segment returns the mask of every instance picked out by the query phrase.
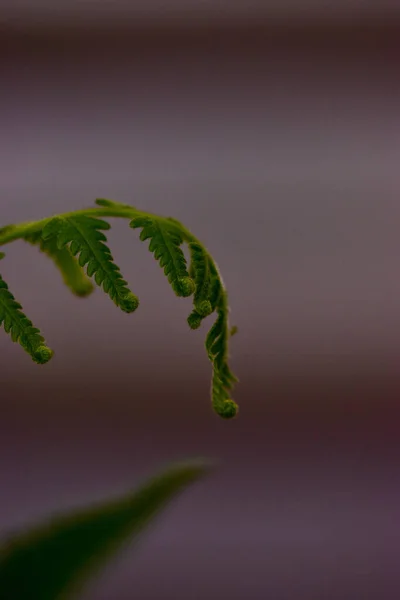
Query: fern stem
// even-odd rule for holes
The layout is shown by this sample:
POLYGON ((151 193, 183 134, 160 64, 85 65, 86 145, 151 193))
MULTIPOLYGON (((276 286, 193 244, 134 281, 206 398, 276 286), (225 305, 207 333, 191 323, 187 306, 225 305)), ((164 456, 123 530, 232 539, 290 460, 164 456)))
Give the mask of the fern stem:
POLYGON ((163 217, 152 213, 139 210, 133 207, 128 207, 115 204, 115 206, 109 207, 94 207, 63 213, 32 222, 25 222, 15 225, 8 225, 0 229, 0 247, 13 241, 24 238, 32 234, 40 231, 56 216, 60 218, 72 218, 80 215, 85 216, 99 217, 122 218, 132 219, 136 217, 148 217, 157 221, 167 223, 170 229, 174 229, 185 237, 185 241, 194 241, 200 243, 187 228, 171 219, 167 217, 163 217))

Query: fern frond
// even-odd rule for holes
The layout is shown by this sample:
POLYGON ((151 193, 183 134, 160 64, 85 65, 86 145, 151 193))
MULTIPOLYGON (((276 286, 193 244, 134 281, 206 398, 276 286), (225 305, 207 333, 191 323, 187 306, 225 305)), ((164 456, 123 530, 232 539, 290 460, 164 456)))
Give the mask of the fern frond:
POLYGON ((123 279, 118 266, 113 262, 113 258, 109 249, 105 243, 108 239, 101 231, 110 229, 110 225, 106 222, 97 218, 77 214, 72 216, 54 218, 44 226, 42 235, 45 242, 55 238, 56 246, 60 251, 67 247, 73 256, 78 256, 78 262, 81 267, 86 267, 88 276, 94 278, 97 285, 103 288, 117 306, 121 308, 124 312, 131 313, 138 307, 138 300, 127 287, 127 282, 123 279))
POLYGON ((43 337, 40 333, 39 329, 35 328, 32 323, 22 311, 22 307, 15 299, 4 280, 0 274, 0 324, 10 336, 13 342, 18 342, 29 354, 34 361, 39 364, 45 364, 50 360, 53 354, 52 350, 46 345, 43 337))
POLYGON ((155 258, 163 269, 173 290, 177 296, 186 297, 192 295, 195 289, 195 285, 188 272, 185 256, 181 248, 183 241, 183 237, 174 223, 175 227, 168 227, 168 225, 158 219, 145 216, 146 217, 135 217, 130 223, 130 228, 141 228, 140 236, 140 240, 143 241, 150 239, 149 250, 153 253, 155 258))
POLYGON ((94 287, 92 283, 78 263, 78 261, 72 255, 67 247, 59 249, 57 246, 57 238, 54 236, 44 241, 41 230, 25 237, 25 240, 31 244, 39 247, 41 251, 52 259, 55 265, 61 273, 64 282, 71 291, 76 295, 80 297, 85 297, 92 293, 94 287))
MULTIPOLYGON (((217 266, 210 254, 197 238, 177 220, 171 217, 166 218, 141 211, 131 206, 100 198, 95 201, 98 206, 44 219, 0 228, 0 247, 21 238, 37 246, 51 257, 62 273, 65 282, 77 295, 85 295, 92 290, 90 276, 124 312, 132 312, 138 307, 138 299, 130 292, 118 266, 114 262, 104 232, 111 226, 100 217, 128 218, 132 229, 140 229, 140 241, 150 240, 149 249, 162 268, 175 294, 182 297, 193 296, 193 309, 187 320, 191 329, 197 329, 208 315, 216 312, 216 319, 206 337, 205 346, 213 369, 212 382, 212 403, 216 412, 224 418, 230 418, 236 415, 238 408, 230 396, 234 383, 238 381, 228 366, 228 342, 238 329, 229 325, 229 310, 225 286, 217 266), (190 264, 188 268, 182 248, 183 244, 187 244, 190 252, 190 264)), ((39 332, 25 316, 3 282, 0 286, 0 326, 3 322, 6 331, 26 349, 37 362, 46 362, 51 354, 39 332)))

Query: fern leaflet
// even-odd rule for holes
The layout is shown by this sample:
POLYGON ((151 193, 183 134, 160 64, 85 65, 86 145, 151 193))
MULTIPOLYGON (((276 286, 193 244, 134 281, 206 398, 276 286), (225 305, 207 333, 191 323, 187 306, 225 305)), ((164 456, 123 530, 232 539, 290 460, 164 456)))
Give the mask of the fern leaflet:
POLYGON ((66 245, 73 256, 78 256, 79 265, 87 268, 88 277, 93 277, 98 286, 102 286, 104 290, 110 297, 116 305, 120 307, 124 312, 131 313, 138 307, 138 300, 127 287, 127 282, 123 279, 118 266, 113 262, 113 258, 109 249, 105 243, 108 239, 101 231, 110 229, 110 225, 103 220, 84 215, 62 217, 55 217, 44 227, 42 237, 46 241, 56 238, 56 245, 59 250, 65 249, 66 245))
MULTIPOLYGON (((149 250, 153 253, 155 258, 163 269, 171 285, 173 290, 177 296, 185 297, 189 296, 194 292, 195 288, 194 282, 189 276, 187 269, 186 260, 183 252, 180 246, 184 241, 182 236, 179 232, 176 227, 169 227, 165 224, 160 222, 157 218, 143 217, 136 217, 130 223, 130 228, 141 228, 140 238, 141 242, 150 239, 149 250)), ((174 224, 176 222, 169 220, 174 224)))
POLYGON ((53 352, 46 345, 43 337, 39 331, 22 311, 22 307, 15 299, 4 280, 0 274, 0 325, 3 325, 6 332, 10 335, 13 342, 19 342, 22 347, 27 351, 35 362, 39 364, 44 364, 48 362, 52 356, 53 352))
POLYGON ((206 317, 214 311, 210 301, 211 281, 211 267, 209 257, 204 248, 198 242, 190 242, 189 247, 191 258, 191 271, 193 274, 196 288, 194 296, 194 308, 201 317, 206 317))
POLYGON ((212 400, 215 411, 225 418, 229 418, 237 413, 237 406, 230 398, 230 393, 233 389, 234 383, 238 381, 231 371, 227 363, 228 355, 228 340, 230 336, 228 325, 228 312, 226 302, 223 302, 218 310, 218 314, 217 319, 207 335, 206 342, 206 347, 209 358, 213 365, 212 390, 212 400))

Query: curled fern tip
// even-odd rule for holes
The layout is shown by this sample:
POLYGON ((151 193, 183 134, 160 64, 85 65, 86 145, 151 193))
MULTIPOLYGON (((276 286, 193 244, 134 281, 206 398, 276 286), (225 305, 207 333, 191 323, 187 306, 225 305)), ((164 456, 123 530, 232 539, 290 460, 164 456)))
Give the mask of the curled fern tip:
POLYGON ((188 316, 187 320, 189 327, 193 330, 195 330, 199 328, 201 324, 202 319, 200 315, 195 311, 194 311, 188 316))
POLYGON ((203 318, 209 316, 213 311, 213 310, 212 306, 209 300, 204 300, 195 306, 197 311, 203 318))
POLYGON ((137 296, 132 293, 128 293, 123 299, 120 304, 120 308, 125 312, 127 313, 131 313, 135 311, 138 307, 139 305, 139 300, 137 296))
POLYGON ((188 297, 192 295, 194 293, 195 289, 195 284, 193 280, 189 277, 184 277, 179 280, 179 285, 182 297, 188 297))
POLYGON ((230 419, 235 418, 238 412, 238 406, 233 400, 229 399, 226 399, 220 406, 216 407, 216 411, 219 415, 220 416, 225 419, 230 419))
POLYGON ((48 347, 44 345, 40 345, 32 356, 33 360, 38 364, 45 364, 51 359, 53 355, 53 351, 48 347))

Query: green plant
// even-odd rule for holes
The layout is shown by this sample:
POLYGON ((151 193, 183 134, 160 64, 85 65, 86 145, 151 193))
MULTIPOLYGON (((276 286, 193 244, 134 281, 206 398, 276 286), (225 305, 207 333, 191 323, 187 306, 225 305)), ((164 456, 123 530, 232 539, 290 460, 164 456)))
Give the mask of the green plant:
MULTIPOLYGON (((215 261, 201 242, 177 220, 148 213, 131 206, 104 199, 97 199, 95 207, 54 216, 37 221, 7 226, 0 229, 0 247, 19 238, 38 247, 53 260, 60 271, 67 286, 78 296, 87 296, 94 289, 90 278, 107 293, 116 305, 126 313, 133 313, 139 305, 139 299, 129 289, 106 243, 107 239, 104 232, 111 227, 104 217, 129 218, 131 228, 140 230, 141 241, 150 240, 149 249, 162 268, 176 295, 182 297, 193 296, 193 306, 187 320, 191 329, 199 328, 204 318, 216 312, 216 319, 206 337, 205 347, 213 368, 212 381, 212 403, 216 412, 223 418, 232 418, 237 414, 238 406, 229 396, 237 379, 230 369, 228 363, 228 340, 237 330, 229 327, 229 312, 227 292, 215 261), (184 243, 189 246, 190 262, 188 267, 182 247, 184 243)), ((0 323, 15 342, 19 342, 37 364, 46 364, 54 353, 46 344, 40 332, 22 311, 21 305, 17 302, 0 274, 0 323)))
POLYGON ((130 540, 135 540, 152 521, 156 515, 180 492, 209 472, 211 465, 201 460, 176 465, 167 469, 157 477, 150 480, 138 490, 107 502, 103 502, 85 509, 81 509, 49 519, 29 530, 14 534, 0 547, 0 600, 64 600, 81 592, 85 584, 130 540))

